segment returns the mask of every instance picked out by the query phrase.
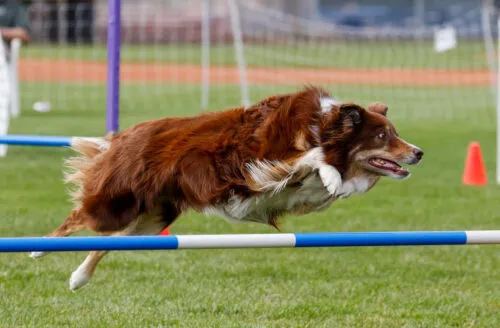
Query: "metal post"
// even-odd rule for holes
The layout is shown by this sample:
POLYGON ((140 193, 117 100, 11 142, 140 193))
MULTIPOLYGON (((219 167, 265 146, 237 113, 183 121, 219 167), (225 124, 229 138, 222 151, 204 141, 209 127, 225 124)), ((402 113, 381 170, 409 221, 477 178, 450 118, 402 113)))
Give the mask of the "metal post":
POLYGON ((424 27, 425 25, 425 0, 414 0, 414 11, 415 33, 415 38, 418 40, 422 40, 424 27))
POLYGON ((106 129, 106 133, 119 131, 119 92, 120 86, 119 82, 120 72, 120 50, 121 4, 121 0, 108 0, 108 60, 107 83, 107 102, 106 129))
POLYGON ((497 153, 496 160, 496 175, 497 184, 500 184, 500 14, 497 19, 497 42, 498 46, 497 53, 497 81, 496 85, 497 89, 496 96, 497 105, 496 103, 497 119, 497 123, 496 127, 497 133, 497 142, 496 149, 497 153))
POLYGON ((239 73, 240 81, 241 97, 241 101, 244 106, 250 106, 250 101, 247 76, 246 71, 246 64, 244 54, 244 49, 242 33, 240 22, 239 10, 234 0, 228 0, 228 3, 230 12, 231 26, 234 42, 235 54, 239 73))
POLYGON ((207 109, 209 104, 210 80, 210 15, 210 0, 203 0, 202 5, 202 50, 201 48, 202 56, 202 84, 201 107, 203 109, 207 109))

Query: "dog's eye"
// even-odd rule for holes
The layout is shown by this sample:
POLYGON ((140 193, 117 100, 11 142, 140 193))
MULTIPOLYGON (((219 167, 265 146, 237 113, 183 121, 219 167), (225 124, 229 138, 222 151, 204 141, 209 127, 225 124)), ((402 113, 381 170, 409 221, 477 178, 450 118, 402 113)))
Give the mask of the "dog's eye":
POLYGON ((385 139, 387 134, 385 133, 387 132, 381 132, 378 134, 378 138, 383 139, 385 139))

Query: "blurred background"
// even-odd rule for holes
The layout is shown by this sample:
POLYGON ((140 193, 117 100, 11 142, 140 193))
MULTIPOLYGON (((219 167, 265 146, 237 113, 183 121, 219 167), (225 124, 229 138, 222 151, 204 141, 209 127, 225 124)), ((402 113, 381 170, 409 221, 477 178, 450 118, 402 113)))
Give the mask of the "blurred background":
MULTIPOLYGON (((412 178, 402 181, 383 178, 370 193, 335 203, 325 212, 283 218, 282 232, 436 230, 466 230, 499 229, 500 189, 495 182, 497 121, 496 113, 498 62, 498 8, 491 0, 361 0, 357 1, 315 0, 122 0, 120 118, 121 130, 144 120, 189 115, 256 102, 272 94, 293 92, 307 83, 322 86, 336 98, 365 105, 380 100, 389 106, 388 115, 402 137, 426 151, 422 164, 411 168, 412 178), (462 183, 467 147, 472 140, 480 142, 489 185, 475 188, 462 183)), ((497 246, 444 246, 324 249, 262 249, 161 252, 112 252, 100 265, 91 285, 77 294, 66 294, 69 273, 81 263, 85 254, 53 254, 35 263, 25 254, 0 254, 0 327, 462 327, 500 327, 500 254, 497 246)), ((30 42, 19 47, 18 74, 20 117, 10 119, 9 134, 80 136, 103 136, 106 128, 107 1, 23 1, 30 24, 30 42)), ((63 148, 9 146, 7 157, 0 159, 0 237, 42 236, 56 228, 72 209, 63 181, 64 160, 73 153, 63 148)), ((175 222, 169 231, 178 234, 272 233, 272 228, 257 224, 233 225, 215 217, 189 212, 175 222)))
MULTIPOLYGON (((390 114, 405 119, 417 118, 474 119, 479 115, 493 115, 496 68, 495 49, 492 41, 496 36, 496 10, 492 1, 450 0, 436 2, 425 0, 386 1, 294 0, 236 0, 234 12, 225 0, 195 1, 151 0, 145 1, 123 0, 122 5, 122 106, 123 110, 146 111, 143 101, 160 107, 166 98, 170 106, 189 108, 217 109, 241 104, 241 84, 235 51, 235 33, 231 18, 237 15, 242 43, 242 52, 250 103, 257 100, 264 94, 289 91, 308 83, 325 85, 338 99, 362 101, 382 100, 399 109, 390 114), (456 40, 454 46, 444 51, 435 51, 436 32, 450 27, 456 40), (202 100, 202 61, 204 57, 211 69, 207 83, 210 87, 209 99, 202 100), (204 54, 202 48, 202 23, 205 16, 210 50, 204 54), (418 102, 418 106, 407 106, 408 101, 418 102)), ((30 108, 35 101, 49 101, 55 110, 90 110, 104 107, 106 66, 107 1, 26 1, 32 28, 32 42, 21 50, 21 59, 19 64, 23 106, 30 108)))

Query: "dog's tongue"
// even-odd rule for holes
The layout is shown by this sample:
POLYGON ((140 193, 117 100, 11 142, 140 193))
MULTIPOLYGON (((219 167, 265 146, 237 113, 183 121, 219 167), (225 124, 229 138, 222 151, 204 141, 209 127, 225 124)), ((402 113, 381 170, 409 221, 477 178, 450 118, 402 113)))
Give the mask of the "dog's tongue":
POLYGON ((399 174, 404 174, 408 171, 407 170, 396 163, 395 162, 379 158, 375 158, 370 160, 370 163, 374 166, 385 170, 389 170, 399 174))
POLYGON ((398 170, 400 167, 399 165, 394 162, 381 159, 376 159, 377 163, 384 167, 388 169, 394 170, 398 170))

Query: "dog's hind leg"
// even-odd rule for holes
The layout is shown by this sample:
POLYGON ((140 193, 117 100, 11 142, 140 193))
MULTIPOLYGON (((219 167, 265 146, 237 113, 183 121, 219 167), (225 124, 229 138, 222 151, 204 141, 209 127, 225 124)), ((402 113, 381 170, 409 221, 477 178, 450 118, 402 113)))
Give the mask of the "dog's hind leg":
MULTIPOLYGON (((60 226, 55 230, 49 234, 44 237, 65 237, 82 230, 86 228, 84 222, 83 213, 81 213, 79 209, 77 209, 72 211, 72 212, 60 226)), ((51 252, 32 252, 30 255, 31 258, 37 259, 51 252)))
POLYGON ((91 251, 86 258, 82 263, 72 274, 69 281, 70 289, 74 291, 84 286, 92 277, 95 271, 96 267, 99 262, 109 251, 91 251))
MULTIPOLYGON (((115 236, 138 235, 156 235, 171 224, 177 217, 180 214, 174 206, 163 206, 162 213, 158 215, 141 215, 122 231, 109 234, 115 236)), ((70 289, 74 291, 86 285, 92 277, 99 262, 109 251, 91 251, 84 261, 71 275, 69 283, 70 289)))

